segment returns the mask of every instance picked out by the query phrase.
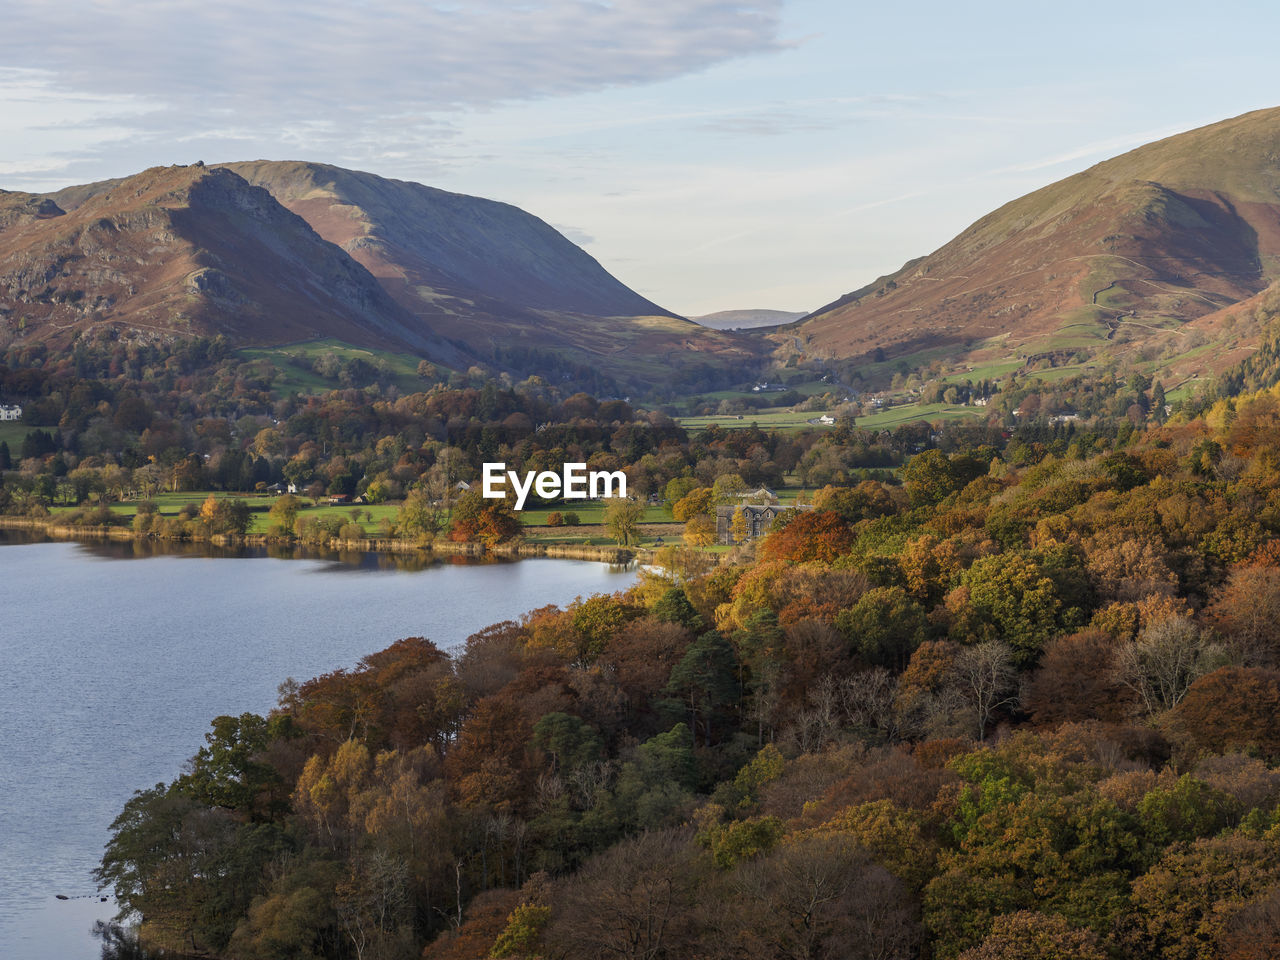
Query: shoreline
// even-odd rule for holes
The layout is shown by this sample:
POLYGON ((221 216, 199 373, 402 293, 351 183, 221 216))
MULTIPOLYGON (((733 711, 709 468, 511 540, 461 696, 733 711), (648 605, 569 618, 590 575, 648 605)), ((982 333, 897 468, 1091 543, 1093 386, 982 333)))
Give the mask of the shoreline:
POLYGON ((0 529, 28 531, 56 540, 131 542, 207 543, 229 547, 306 546, 336 551, 356 551, 381 554, 411 555, 458 556, 478 559, 488 557, 511 559, 550 558, 587 560, 613 564, 626 564, 650 552, 644 549, 602 545, 570 544, 548 544, 524 540, 492 545, 476 542, 456 542, 442 539, 423 544, 415 541, 376 537, 353 539, 332 538, 318 543, 291 538, 279 538, 261 534, 244 536, 221 534, 204 537, 159 537, 146 533, 140 534, 125 526, 80 526, 58 523, 56 518, 0 516, 0 529))

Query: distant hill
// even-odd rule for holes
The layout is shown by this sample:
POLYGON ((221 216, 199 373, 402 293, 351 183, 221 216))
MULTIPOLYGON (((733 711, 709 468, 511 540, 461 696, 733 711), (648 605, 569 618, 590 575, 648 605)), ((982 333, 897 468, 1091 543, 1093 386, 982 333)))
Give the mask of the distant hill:
POLYGON ((554 378, 563 368, 600 371, 617 380, 619 387, 667 381, 681 368, 697 369, 691 376, 709 385, 728 368, 753 363, 761 349, 709 332, 642 297, 614 278, 593 258, 545 222, 511 205, 317 163, 259 161, 225 165, 251 182, 261 186, 370 271, 396 300, 432 331, 485 361, 554 378))
POLYGON ((1107 352, 1129 344, 1166 341, 1176 345, 1181 327, 1256 295, 1280 276, 1280 110, 1262 110, 1149 144, 1006 204, 973 224, 942 248, 828 304, 777 336, 825 356, 866 357, 879 350, 893 357, 941 347, 953 353, 1007 352, 1026 357, 1053 351, 1107 352))
POLYGON ((245 346, 321 338, 408 351, 458 368, 481 361, 513 372, 597 383, 601 389, 640 388, 669 381, 682 368, 703 388, 739 378, 765 351, 676 316, 632 291, 547 223, 511 205, 317 163, 260 161, 156 169, 128 178, 78 186, 45 195, 0 193, 0 322, 21 339, 60 342, 105 325, 146 337, 220 333, 245 346))
POLYGON ((269 193, 227 170, 196 165, 153 169, 88 190, 63 207, 54 196, 0 193, 0 319, 20 338, 64 344, 77 334, 109 326, 151 336, 225 335, 238 342, 253 345, 332 336, 354 344, 413 349, 445 360, 457 358, 458 350, 421 327, 362 266, 317 235, 304 220, 282 207, 269 193))
POLYGON ((806 313, 761 309, 753 310, 728 310, 689 318, 699 324, 713 329, 724 330, 749 329, 787 324, 803 317, 806 313))

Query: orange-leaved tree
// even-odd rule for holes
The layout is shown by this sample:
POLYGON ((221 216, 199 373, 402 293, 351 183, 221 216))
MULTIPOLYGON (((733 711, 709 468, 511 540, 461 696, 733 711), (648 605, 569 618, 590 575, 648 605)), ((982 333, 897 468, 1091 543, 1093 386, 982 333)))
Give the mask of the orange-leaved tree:
POLYGON ((844 553, 852 546, 854 539, 852 531, 840 515, 832 511, 805 511, 798 515, 782 529, 772 532, 764 541, 761 549, 764 558, 800 562, 815 561, 831 562, 844 553))
POLYGON ((478 490, 472 490, 463 495, 455 507, 448 539, 458 542, 476 541, 492 545, 513 539, 521 533, 522 527, 512 508, 505 500, 484 498, 478 490))

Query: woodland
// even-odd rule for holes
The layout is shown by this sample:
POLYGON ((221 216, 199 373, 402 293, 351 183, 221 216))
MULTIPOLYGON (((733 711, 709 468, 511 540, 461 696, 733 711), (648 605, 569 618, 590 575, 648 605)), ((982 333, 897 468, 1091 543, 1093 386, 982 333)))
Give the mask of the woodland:
POLYGON ((1142 373, 1004 384, 982 426, 916 424, 873 433, 845 420, 830 431, 685 430, 660 411, 556 391, 539 381, 439 384, 405 397, 344 390, 265 403, 248 384, 164 360, 145 378, 75 367, 9 370, 47 412, 48 449, 10 462, 1 494, 11 511, 42 509, 41 476, 72 484, 85 471, 154 471, 156 483, 243 484, 284 475, 411 495, 443 464, 493 455, 524 471, 567 459, 626 470, 634 490, 660 492, 687 525, 737 487, 802 476, 814 504, 759 540, 720 555, 689 544, 665 547, 631 591, 538 610, 464 638, 401 638, 349 669, 284 684, 267 715, 219 716, 181 775, 136 793, 118 817, 96 878, 121 904, 123 926, 102 933, 113 957, 144 949, 227 958, 965 958, 1268 958, 1280 952, 1280 416, 1280 390, 1262 383, 1233 395, 1169 405, 1142 373), (1085 416, 1051 424, 1051 412, 1070 407, 1085 416))

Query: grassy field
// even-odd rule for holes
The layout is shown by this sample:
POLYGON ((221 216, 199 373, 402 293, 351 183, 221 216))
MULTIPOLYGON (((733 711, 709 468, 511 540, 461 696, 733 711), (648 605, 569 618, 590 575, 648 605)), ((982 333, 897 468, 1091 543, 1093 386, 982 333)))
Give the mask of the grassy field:
MULTIPOLYGON (((704 393, 693 396, 681 402, 681 406, 691 406, 710 401, 716 401, 728 399, 749 399, 777 395, 771 392, 763 394, 757 393, 748 388, 739 390, 723 390, 704 393)), ((794 391, 805 396, 813 396, 831 392, 842 392, 841 388, 832 382, 815 379, 786 386, 785 390, 776 392, 794 391)))
POLYGON ((910 422, 925 420, 929 421, 985 418, 987 408, 950 405, 943 403, 921 405, 917 404, 892 407, 857 419, 857 426, 869 429, 878 429, 897 426, 910 422))
POLYGON ((1021 359, 1015 358, 1004 359, 982 362, 972 366, 968 370, 954 372, 942 377, 942 382, 953 383, 963 383, 968 380, 976 384, 987 379, 996 380, 1022 368, 1025 364, 1021 359))
POLYGON ((16 462, 20 456, 23 440, 30 431, 37 428, 19 421, 0 422, 0 441, 8 444, 12 458, 16 462))
MULTIPOLYGON (((583 525, 591 525, 602 524, 605 505, 603 501, 581 501, 575 504, 566 504, 549 508, 527 508, 517 514, 525 525, 545 525, 547 516, 553 512, 572 512, 578 515, 583 525)), ((647 507, 642 522, 647 523, 662 523, 671 522, 671 516, 661 507, 647 507)))
POLYGON ((311 365, 315 360, 329 353, 344 361, 360 359, 376 366, 385 366, 390 372, 392 382, 404 392, 417 392, 426 388, 427 383, 417 375, 418 359, 413 356, 350 346, 337 340, 323 339, 274 347, 246 348, 238 352, 247 360, 266 359, 280 372, 273 385, 275 392, 282 395, 321 392, 338 388, 342 385, 337 378, 325 378, 316 373, 311 365))
MULTIPOLYGON (((606 534, 603 524, 604 503, 587 501, 579 505, 529 509, 518 513, 529 540, 540 543, 602 546, 616 543, 606 534), (578 513, 580 524, 573 527, 548 527, 545 520, 553 510, 578 513)), ((338 517, 344 522, 351 522, 351 511, 359 510, 358 524, 368 536, 374 537, 383 535, 382 519, 395 520, 400 504, 333 506, 326 504, 312 506, 304 498, 299 517, 320 519, 338 517)), ((642 529, 638 546, 655 547, 659 539, 667 545, 682 543, 682 524, 676 523, 663 507, 646 507, 642 522, 648 529, 642 529)), ((219 492, 211 494, 220 499, 243 499, 252 509, 251 523, 247 532, 252 535, 268 533, 268 512, 277 497, 219 492)), ((178 514, 186 505, 201 505, 212 492, 162 493, 153 498, 160 515, 172 517, 178 514)), ((817 488, 789 486, 776 489, 780 503, 793 503, 803 495, 807 500, 817 488)), ((131 522, 137 512, 137 501, 111 504, 111 511, 131 522)), ((51 511, 55 514, 69 512, 73 507, 58 506, 51 511)), ((707 552, 724 552, 728 547, 708 547, 707 552)))
MULTIPOLYGON (((517 515, 525 526, 542 528, 534 534, 538 539, 553 539, 558 542, 579 543, 611 543, 602 533, 604 502, 584 501, 580 504, 522 510, 517 515), (577 513, 581 523, 576 527, 545 527, 547 517, 554 511, 577 513)), ((200 506, 211 494, 219 499, 243 499, 253 510, 249 534, 264 534, 268 532, 268 512, 277 497, 223 492, 199 491, 198 492, 162 493, 153 498, 161 516, 175 516, 187 505, 200 506)), ((339 518, 350 523, 352 511, 359 511, 358 525, 370 536, 381 535, 383 519, 394 521, 399 509, 399 503, 371 505, 311 505, 309 500, 300 497, 304 505, 298 516, 319 519, 339 518)), ((663 507, 647 507, 642 522, 646 524, 665 524, 673 522, 663 507)), ((114 513, 131 520, 137 513, 138 502, 131 501, 112 504, 110 508, 114 513)), ((72 507, 53 507, 54 514, 70 511, 72 507)))
MULTIPOLYGON (((199 492, 162 493, 153 498, 161 516, 176 516, 188 503, 199 507, 211 493, 218 499, 243 499, 252 509, 251 524, 247 532, 251 534, 266 534, 268 530, 268 512, 277 497, 233 493, 203 491, 199 492)), ((309 506, 309 501, 303 499, 304 507, 299 516, 319 519, 337 517, 349 522, 352 510, 359 510, 361 514, 359 524, 370 535, 380 534, 380 521, 384 518, 395 519, 398 508, 395 504, 340 506, 309 506)), ((112 512, 131 520, 137 513, 138 502, 128 501, 110 505, 112 512)), ((68 512, 72 507, 54 507, 52 513, 68 512)))
MULTIPOLYGON (((811 429, 828 429, 831 425, 813 424, 809 420, 821 416, 820 412, 795 413, 788 410, 773 410, 742 415, 741 419, 735 416, 678 417, 679 423, 688 430, 698 430, 714 424, 726 429, 745 429, 755 424, 764 429, 788 430, 811 429)), ((950 405, 943 403, 921 405, 912 403, 891 407, 856 419, 857 426, 869 429, 879 429, 921 420, 929 421, 982 418, 986 416, 985 408, 950 405)))
POLYGON ((1055 382, 1085 373, 1088 365, 1076 364, 1028 372, 1028 378, 1035 379, 1048 383, 1055 382))
POLYGON ((755 411, 739 416, 735 415, 695 416, 678 418, 678 422, 688 430, 697 430, 715 424, 727 429, 745 429, 755 424, 764 429, 789 430, 797 430, 805 428, 823 428, 823 425, 808 423, 810 419, 822 416, 821 412, 796 413, 786 409, 773 408, 761 411, 755 411))

